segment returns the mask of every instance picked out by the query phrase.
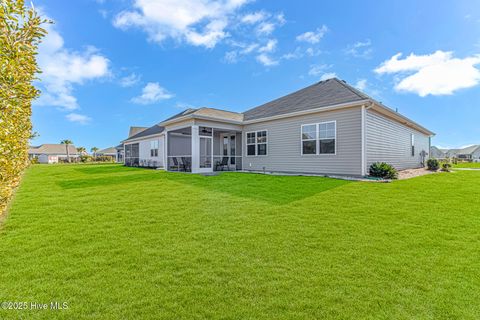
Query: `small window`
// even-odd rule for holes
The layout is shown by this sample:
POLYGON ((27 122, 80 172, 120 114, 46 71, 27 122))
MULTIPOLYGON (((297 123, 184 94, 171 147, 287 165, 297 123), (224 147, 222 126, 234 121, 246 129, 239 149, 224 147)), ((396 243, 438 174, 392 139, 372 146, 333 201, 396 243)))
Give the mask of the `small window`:
POLYGON ((316 123, 311 125, 303 125, 302 128, 302 154, 317 154, 317 127, 316 123))
POLYGON ((414 136, 415 138, 414 134, 411 134, 411 155, 412 157, 415 156, 415 141, 414 136))
POLYGON ((246 141, 247 145, 247 156, 267 155, 267 131, 257 131, 255 132, 248 132, 246 141))
POLYGON ((152 140, 154 141, 150 141, 150 156, 153 157, 158 157, 158 152, 159 144, 158 140, 152 140))
POLYGON ((303 155, 314 154, 312 155, 325 154, 336 154, 336 122, 334 121, 316 124, 302 125, 302 129, 301 139, 302 144, 301 146, 303 155))

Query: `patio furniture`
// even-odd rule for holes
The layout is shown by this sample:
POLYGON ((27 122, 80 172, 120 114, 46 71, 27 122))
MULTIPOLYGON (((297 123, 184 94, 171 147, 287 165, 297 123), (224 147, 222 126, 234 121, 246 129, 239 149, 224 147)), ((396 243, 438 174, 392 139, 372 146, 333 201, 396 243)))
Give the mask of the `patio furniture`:
POLYGON ((191 170, 191 163, 190 159, 189 159, 185 157, 181 157, 182 163, 182 165, 183 171, 188 172, 192 171, 191 170))
POLYGON ((172 160, 174 164, 173 166, 170 166, 170 170, 175 169, 178 171, 180 170, 180 165, 177 158, 175 157, 173 157, 172 160))
POLYGON ((228 157, 223 157, 221 162, 219 161, 216 163, 215 168, 216 171, 220 171, 218 169, 220 168, 223 172, 225 167, 228 171, 229 170, 228 161, 228 157))

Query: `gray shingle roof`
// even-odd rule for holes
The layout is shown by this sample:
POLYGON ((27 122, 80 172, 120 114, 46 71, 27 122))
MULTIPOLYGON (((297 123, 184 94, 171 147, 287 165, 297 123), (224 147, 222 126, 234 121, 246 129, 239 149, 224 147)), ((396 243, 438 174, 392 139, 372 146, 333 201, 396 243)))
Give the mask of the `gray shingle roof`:
POLYGON ((115 147, 110 147, 108 148, 107 148, 100 150, 96 152, 97 155, 106 154, 116 154, 117 151, 115 147))
POLYGON ((144 130, 137 134, 132 136, 125 140, 126 141, 151 135, 156 134, 162 133, 164 131, 164 127, 157 124, 144 130))
POLYGON ((128 137, 132 137, 132 136, 137 134, 141 132, 142 131, 146 130, 149 127, 141 127, 135 126, 131 126, 129 130, 129 133, 128 137))
POLYGON ((287 95, 249 110, 244 113, 244 119, 245 121, 263 118, 295 112, 302 111, 346 103, 364 100, 370 98, 368 96, 348 85, 344 82, 336 78, 332 78, 315 84, 287 95))
MULTIPOLYGON (((29 149, 28 153, 31 154, 49 154, 53 155, 58 154, 62 155, 66 154, 66 145, 64 144, 43 144, 39 146, 31 146, 29 149)), ((73 156, 73 155, 77 155, 77 151, 75 146, 73 145, 68 145, 69 154, 73 156)))
POLYGON ((195 112, 199 109, 196 109, 190 108, 185 110, 184 110, 162 121, 163 122, 164 122, 178 118, 195 112))

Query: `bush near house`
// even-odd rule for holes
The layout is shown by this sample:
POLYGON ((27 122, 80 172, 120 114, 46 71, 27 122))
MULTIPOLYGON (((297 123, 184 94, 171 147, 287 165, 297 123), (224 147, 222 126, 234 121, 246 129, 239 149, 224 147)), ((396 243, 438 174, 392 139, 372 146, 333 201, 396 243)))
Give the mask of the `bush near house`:
POLYGON ((441 170, 446 172, 450 172, 450 170, 452 166, 450 163, 442 163, 442 168, 441 170))
POLYGON ((437 171, 438 170, 440 166, 440 162, 438 160, 434 158, 431 158, 427 160, 427 166, 428 170, 435 171, 437 171))
POLYGON ((0 215, 4 211, 15 187, 18 185, 22 173, 29 163, 28 156, 28 143, 31 136, 31 101, 38 96, 39 92, 32 84, 36 74, 39 71, 36 60, 39 42, 47 32, 40 27, 42 23, 46 22, 39 17, 33 8, 24 7, 24 1, 2 0, 0 4, 0 68, 1 72, 0 81, 0 194, 0 215))
POLYGON ((398 173, 396 169, 391 165, 387 163, 383 162, 378 162, 374 163, 370 166, 369 171, 370 176, 375 177, 386 179, 397 179, 398 177, 398 173))

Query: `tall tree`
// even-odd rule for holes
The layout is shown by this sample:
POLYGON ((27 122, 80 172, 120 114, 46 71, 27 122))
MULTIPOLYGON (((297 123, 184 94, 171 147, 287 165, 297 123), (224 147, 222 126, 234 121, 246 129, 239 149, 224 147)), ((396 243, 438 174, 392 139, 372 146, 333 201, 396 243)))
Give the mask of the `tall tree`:
POLYGON ((91 150, 91 151, 93 154, 94 159, 96 159, 96 152, 100 149, 96 147, 92 147, 91 150))
POLYGON ((39 16, 33 7, 26 7, 23 0, 0 0, 0 214, 3 212, 14 188, 18 185, 22 173, 28 164, 28 141, 32 134, 31 129, 31 103, 40 93, 32 84, 36 78, 36 74, 40 72, 37 64, 36 57, 38 46, 47 31, 41 27, 46 21, 39 16))
POLYGON ((69 148, 69 145, 71 145, 74 143, 70 140, 66 139, 61 141, 61 144, 64 144, 66 148, 67 160, 70 164, 71 161, 70 160, 69 148))
POLYGON ((78 154, 81 155, 82 155, 86 152, 86 148, 84 147, 77 147, 76 149, 78 154))

